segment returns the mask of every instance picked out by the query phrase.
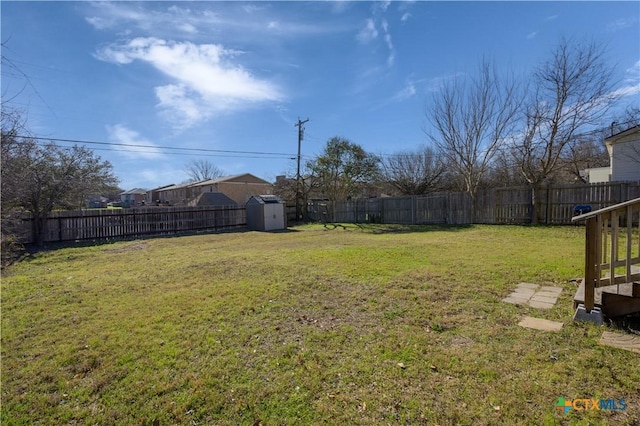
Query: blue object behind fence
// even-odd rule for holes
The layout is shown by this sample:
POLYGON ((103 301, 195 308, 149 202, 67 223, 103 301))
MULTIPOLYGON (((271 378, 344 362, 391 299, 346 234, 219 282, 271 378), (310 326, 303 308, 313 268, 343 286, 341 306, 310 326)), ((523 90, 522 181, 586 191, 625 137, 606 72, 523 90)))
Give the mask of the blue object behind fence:
POLYGON ((576 205, 574 208, 574 216, 580 215, 584 214, 589 213, 592 211, 592 207, 589 205, 576 205))

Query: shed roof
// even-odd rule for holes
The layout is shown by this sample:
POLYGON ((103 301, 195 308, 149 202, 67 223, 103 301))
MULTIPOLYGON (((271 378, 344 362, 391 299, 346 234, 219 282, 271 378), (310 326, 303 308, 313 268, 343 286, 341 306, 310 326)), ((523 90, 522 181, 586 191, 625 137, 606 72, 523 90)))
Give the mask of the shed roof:
POLYGON ((237 206, 237 203, 235 201, 224 194, 219 192, 204 192, 197 197, 195 202, 197 206, 237 206))
POLYGON ((248 203, 270 204, 280 203, 282 202, 280 198, 278 196, 274 195, 254 195, 249 199, 248 203))

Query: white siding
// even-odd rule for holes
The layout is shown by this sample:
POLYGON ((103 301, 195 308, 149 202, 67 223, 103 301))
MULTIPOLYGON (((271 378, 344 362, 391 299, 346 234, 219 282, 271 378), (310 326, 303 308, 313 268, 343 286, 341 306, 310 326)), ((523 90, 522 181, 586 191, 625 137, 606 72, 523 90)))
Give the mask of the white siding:
POLYGON ((610 181, 611 171, 610 167, 601 167, 599 168, 594 168, 588 169, 589 183, 597 183, 608 182, 610 181))
POLYGON ((634 138, 630 140, 622 140, 616 143, 612 144, 611 161, 612 166, 611 181, 640 181, 640 140, 636 134, 634 138))

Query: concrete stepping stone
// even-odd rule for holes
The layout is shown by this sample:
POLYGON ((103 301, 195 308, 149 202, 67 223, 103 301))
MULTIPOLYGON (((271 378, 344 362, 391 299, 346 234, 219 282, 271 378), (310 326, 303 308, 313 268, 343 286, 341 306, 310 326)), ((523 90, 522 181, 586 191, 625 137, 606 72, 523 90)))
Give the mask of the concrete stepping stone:
POLYGON ((554 331, 552 332, 560 331, 564 323, 526 316, 517 324, 522 327, 545 331, 554 331))
POLYGON ((640 354, 640 336, 605 331, 601 337, 599 344, 626 350, 634 352, 640 354))
POLYGON ((520 283, 508 297, 502 299, 503 302, 522 305, 527 304, 532 307, 542 309, 551 309, 555 304, 562 292, 562 288, 550 286, 542 286, 532 283, 520 283))

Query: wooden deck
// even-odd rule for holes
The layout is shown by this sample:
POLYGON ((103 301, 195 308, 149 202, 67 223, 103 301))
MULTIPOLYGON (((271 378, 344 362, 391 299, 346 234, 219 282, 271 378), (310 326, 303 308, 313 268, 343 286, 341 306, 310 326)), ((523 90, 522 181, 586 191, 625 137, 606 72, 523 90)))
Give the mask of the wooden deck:
MULTIPOLYGON (((626 283, 595 288, 594 301, 594 306, 601 309, 604 314, 609 317, 613 317, 640 312, 640 282, 626 283)), ((585 289, 584 280, 581 280, 574 297, 574 309, 585 302, 585 289)))
POLYGON ((614 317, 640 312, 640 222, 638 218, 640 213, 640 198, 629 201, 574 217, 573 221, 585 221, 585 274, 574 297, 575 319, 584 320, 578 313, 583 312, 589 313, 595 308, 605 316, 614 317), (577 305, 582 305, 579 310, 577 305))

